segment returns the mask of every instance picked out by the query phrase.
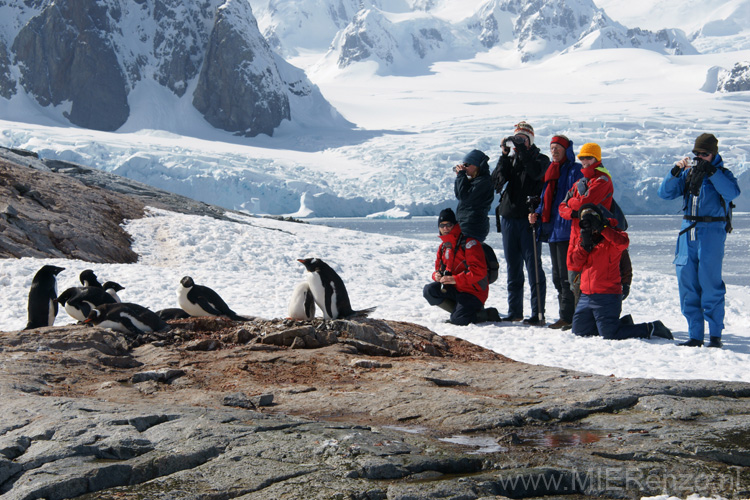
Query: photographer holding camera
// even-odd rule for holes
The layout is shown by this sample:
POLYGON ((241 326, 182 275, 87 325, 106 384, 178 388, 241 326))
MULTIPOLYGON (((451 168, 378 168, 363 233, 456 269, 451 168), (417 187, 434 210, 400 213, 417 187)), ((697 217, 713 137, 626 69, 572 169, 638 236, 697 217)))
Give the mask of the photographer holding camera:
POLYGON ((544 306, 546 291, 545 277, 541 265, 541 242, 536 238, 528 219, 530 211, 527 202, 529 198, 541 196, 545 172, 550 162, 534 143, 534 131, 532 126, 524 121, 520 121, 515 127, 514 134, 501 141, 502 154, 492 174, 495 191, 501 194, 500 202, 496 210, 497 230, 502 233, 503 245, 507 271, 508 305, 508 314, 503 321, 519 321, 523 320, 524 264, 531 289, 531 316, 524 320, 526 324, 542 326, 546 324, 544 317, 544 306), (539 269, 539 280, 536 279, 536 269, 539 269))
POLYGON ((500 321, 496 308, 483 309, 489 293, 489 284, 486 261, 481 243, 477 239, 464 235, 453 211, 448 208, 441 211, 438 220, 439 235, 442 242, 438 250, 432 277, 433 282, 424 286, 423 295, 430 305, 438 306, 451 314, 450 323, 460 325, 490 321, 500 321))
POLYGON ((488 162, 489 157, 481 151, 475 149, 464 156, 462 163, 454 167, 456 178, 454 184, 454 192, 458 202, 456 213, 456 217, 464 235, 474 238, 481 242, 485 240, 489 232, 489 224, 488 213, 494 199, 494 195, 488 162))
POLYGON ((627 233, 616 228, 616 220, 608 217, 609 213, 601 205, 585 204, 580 207, 579 219, 580 237, 572 246, 570 254, 572 263, 581 271, 580 279, 581 295, 573 315, 572 332, 580 336, 595 336, 599 335, 608 340, 619 340, 633 338, 649 339, 655 337, 673 339, 671 331, 659 320, 647 323, 634 324, 629 315, 620 319, 622 303, 622 291, 620 265, 621 253, 630 245, 627 233))
POLYGON ((683 197, 683 223, 678 237, 674 261, 678 281, 681 310, 688 323, 689 340, 678 345, 696 347, 704 345, 704 330, 706 321, 709 327, 709 342, 706 347, 722 347, 721 334, 724 327, 725 303, 725 286, 721 274, 726 234, 731 231, 731 201, 740 195, 740 188, 734 175, 724 167, 723 161, 718 152, 718 140, 713 134, 703 133, 696 138, 692 152, 694 156, 692 160, 686 157, 675 164, 659 186, 658 195, 667 200, 683 197))

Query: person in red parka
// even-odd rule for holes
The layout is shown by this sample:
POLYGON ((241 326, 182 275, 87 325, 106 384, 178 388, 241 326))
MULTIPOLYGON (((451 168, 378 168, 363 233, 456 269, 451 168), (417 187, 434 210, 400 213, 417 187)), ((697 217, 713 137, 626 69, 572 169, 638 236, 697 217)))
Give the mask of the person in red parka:
POLYGON ((571 257, 572 250, 580 238, 580 232, 578 215, 582 205, 588 204, 601 205, 609 211, 611 207, 613 191, 613 185, 611 175, 601 162, 601 147, 595 143, 586 143, 581 148, 578 157, 582 165, 581 171, 583 176, 568 192, 566 196, 559 206, 558 211, 561 217, 572 221, 567 258, 567 265, 569 281, 577 305, 580 294, 579 278, 581 269, 573 264, 571 257))
POLYGON ((463 325, 486 321, 499 321, 499 314, 495 308, 483 309, 489 292, 486 260, 481 242, 473 238, 463 235, 453 210, 449 208, 441 211, 438 221, 439 232, 442 242, 438 250, 435 265, 435 270, 432 274, 433 282, 424 286, 423 294, 428 303, 439 307, 451 313, 450 322, 457 325, 463 325))
POLYGON ((580 336, 591 336, 600 335, 606 339, 617 340, 632 338, 647 338, 657 337, 673 339, 671 332, 660 320, 648 323, 633 324, 620 320, 622 301, 622 292, 620 266, 621 254, 629 245, 628 234, 616 228, 616 220, 607 218, 604 211, 600 205, 586 204, 580 207, 579 217, 580 235, 570 254, 571 260, 577 269, 581 269, 580 282, 581 295, 573 317, 572 332, 580 336))

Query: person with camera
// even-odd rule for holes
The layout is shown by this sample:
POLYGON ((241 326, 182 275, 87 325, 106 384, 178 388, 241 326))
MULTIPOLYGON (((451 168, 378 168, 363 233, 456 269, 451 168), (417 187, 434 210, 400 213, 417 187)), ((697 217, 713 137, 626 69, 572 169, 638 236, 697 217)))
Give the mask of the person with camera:
POLYGON ((575 299, 568 280, 567 258, 571 228, 571 221, 560 216, 559 206, 568 192, 582 176, 580 163, 576 163, 572 140, 563 135, 555 135, 550 142, 551 163, 546 170, 540 205, 528 217, 529 223, 540 225, 540 240, 548 241, 552 267, 552 280, 558 295, 559 319, 547 327, 554 329, 567 328, 571 326, 575 305, 575 299))
POLYGON ((424 286, 423 295, 430 305, 437 306, 450 313, 450 324, 463 325, 488 321, 499 321, 499 314, 495 308, 483 309, 489 293, 486 261, 481 243, 476 239, 463 234, 452 209, 448 208, 441 211, 438 220, 439 235, 442 242, 438 250, 432 277, 433 282, 424 286))
POLYGON ((581 294, 573 316, 572 333, 581 336, 601 336, 606 339, 617 340, 632 338, 649 339, 655 337, 673 339, 671 332, 660 320, 647 323, 633 324, 630 316, 620 319, 622 304, 622 292, 620 270, 621 253, 629 246, 628 234, 616 228, 616 220, 608 217, 609 213, 600 205, 585 204, 580 207, 579 216, 580 238, 572 245, 570 253, 572 263, 581 270, 580 280, 581 294))
POLYGON ((602 205, 607 211, 611 209, 613 190, 611 175, 601 162, 601 147, 595 143, 586 143, 580 149, 578 157, 582 165, 582 176, 567 193, 558 207, 559 213, 563 219, 571 221, 571 227, 566 265, 568 272, 568 279, 574 298, 574 304, 577 304, 580 297, 580 278, 581 268, 572 261, 572 250, 576 245, 580 237, 579 214, 581 207, 586 204, 602 205))
POLYGON ((515 126, 514 135, 504 138, 501 143, 502 154, 492 174, 495 191, 501 194, 500 202, 496 209, 497 230, 502 233, 503 246, 507 272, 508 314, 502 321, 523 321, 527 324, 542 326, 546 324, 544 317, 544 306, 546 291, 545 277, 541 264, 541 241, 537 239, 533 226, 529 224, 528 215, 537 208, 529 206, 529 200, 539 199, 542 191, 545 172, 550 162, 534 143, 534 131, 532 126, 525 121, 521 121, 515 126), (524 265, 529 280, 531 292, 531 316, 524 320, 523 313, 524 265))
POLYGON ((709 342, 706 347, 722 348, 721 334, 724 327, 725 305, 725 286, 721 274, 726 234, 731 231, 731 201, 740 195, 740 188, 734 175, 726 168, 718 151, 718 140, 713 134, 703 133, 696 138, 692 152, 694 156, 692 160, 686 157, 676 163, 662 181, 657 194, 662 198, 670 200, 682 197, 684 217, 677 242, 674 261, 678 282, 681 310, 688 323, 689 340, 678 345, 697 347, 704 345, 705 321, 709 328, 709 342))
POLYGON ((494 194, 488 161, 489 157, 481 151, 475 149, 464 156, 461 164, 455 166, 456 178, 454 184, 454 190, 458 203, 456 211, 456 217, 464 235, 482 242, 486 239, 490 228, 488 214, 494 198, 494 194))

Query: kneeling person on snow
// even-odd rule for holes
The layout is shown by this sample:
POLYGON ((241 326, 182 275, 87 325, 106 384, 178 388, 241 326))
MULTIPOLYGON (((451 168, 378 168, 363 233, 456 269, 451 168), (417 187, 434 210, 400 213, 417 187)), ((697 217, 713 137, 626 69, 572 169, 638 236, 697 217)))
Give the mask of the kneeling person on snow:
POLYGON ((433 282, 424 286, 423 295, 430 305, 437 306, 451 313, 450 322, 457 325, 464 325, 486 321, 499 321, 499 315, 495 308, 484 309, 484 304, 487 299, 489 290, 488 272, 483 248, 480 242, 474 238, 463 235, 452 210, 449 208, 441 211, 438 222, 440 236, 442 243, 439 247, 435 264, 435 270, 432 275, 433 282))
POLYGON ((571 251, 572 262, 581 270, 580 284, 581 294, 573 316, 572 333, 581 336, 593 336, 600 335, 606 339, 616 340, 632 338, 647 338, 657 337, 673 339, 670 330, 659 320, 650 323, 632 324, 632 320, 620 319, 622 303, 622 290, 620 270, 620 260, 622 252, 629 246, 628 234, 615 228, 616 220, 605 216, 605 209, 598 205, 586 204, 581 207, 579 215, 580 237, 571 251))

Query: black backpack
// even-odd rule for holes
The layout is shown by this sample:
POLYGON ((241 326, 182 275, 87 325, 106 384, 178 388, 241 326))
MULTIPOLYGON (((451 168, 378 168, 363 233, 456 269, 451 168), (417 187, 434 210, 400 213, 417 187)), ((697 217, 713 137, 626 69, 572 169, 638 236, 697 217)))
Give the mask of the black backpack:
MULTIPOLYGON (((497 280, 499 273, 499 263, 493 248, 486 243, 482 242, 481 244, 483 249, 486 263, 488 283, 491 284, 497 280)), ((466 240, 465 236, 461 233, 457 246, 463 247, 465 251, 466 240)))

